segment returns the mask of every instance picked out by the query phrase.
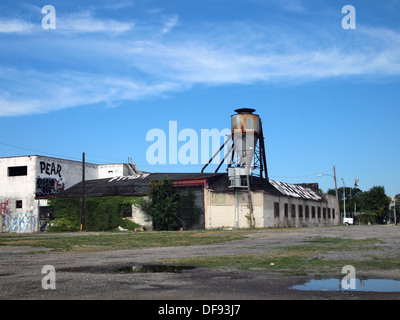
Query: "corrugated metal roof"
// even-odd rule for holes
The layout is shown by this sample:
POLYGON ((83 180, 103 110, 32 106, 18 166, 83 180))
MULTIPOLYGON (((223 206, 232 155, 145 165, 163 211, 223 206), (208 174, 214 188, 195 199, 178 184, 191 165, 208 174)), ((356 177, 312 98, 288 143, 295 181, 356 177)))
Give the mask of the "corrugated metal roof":
MULTIPOLYGON (((146 173, 139 175, 125 176, 85 181, 85 191, 87 197, 122 196, 142 196, 147 194, 152 181, 159 181, 164 178, 166 178, 178 183, 184 181, 195 181, 199 179, 206 179, 208 187, 217 191, 230 192, 234 191, 229 187, 230 183, 227 173, 146 173)), ((317 201, 327 201, 324 197, 316 191, 305 186, 269 180, 262 179, 258 177, 251 177, 251 188, 253 191, 262 190, 270 194, 280 195, 317 201)), ((76 198, 81 197, 82 189, 82 183, 79 183, 57 195, 60 198, 76 198)), ((182 185, 187 185, 183 182, 182 185)))
POLYGON ((312 189, 303 187, 303 186, 281 182, 276 181, 272 180, 269 180, 272 185, 279 191, 283 194, 289 196, 311 200, 319 201, 324 200, 321 195, 320 195, 312 189))
MULTIPOLYGON (((85 181, 85 193, 87 197, 121 196, 141 196, 146 195, 150 187, 152 181, 159 181, 164 178, 165 178, 175 181, 179 181, 191 179, 201 179, 199 178, 209 179, 213 177, 219 177, 225 175, 222 173, 218 174, 208 173, 145 173, 140 175, 123 176, 110 178, 91 180, 85 181)), ((82 182, 81 182, 56 195, 59 198, 77 198, 81 196, 82 192, 82 182)))

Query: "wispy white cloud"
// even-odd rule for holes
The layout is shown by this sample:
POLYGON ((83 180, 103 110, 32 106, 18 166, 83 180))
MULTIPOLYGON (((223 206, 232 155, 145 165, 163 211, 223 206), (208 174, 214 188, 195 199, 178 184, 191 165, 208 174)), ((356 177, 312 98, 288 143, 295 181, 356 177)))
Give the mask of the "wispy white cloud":
POLYGON ((148 83, 133 79, 101 74, 93 74, 81 72, 69 71, 65 71, 52 74, 41 72, 26 70, 8 69, 0 69, 0 80, 7 74, 7 83, 5 86, 2 80, 3 87, 0 91, 0 116, 14 116, 43 113, 80 106, 102 103, 111 106, 122 101, 143 99, 147 97, 162 96, 180 89, 179 85, 175 83, 166 81, 148 83))
POLYGON ((63 32, 70 33, 107 33, 118 34, 126 32, 131 30, 135 27, 133 22, 120 22, 115 20, 109 19, 102 19, 94 18, 91 12, 87 11, 73 14, 57 20, 57 29, 63 32))
POLYGON ((29 32, 33 30, 34 26, 32 23, 25 21, 21 19, 0 19, 0 33, 25 33, 29 32))
MULTIPOLYGON (((194 37, 190 35, 184 38, 180 37, 167 41, 150 40, 125 43, 119 47, 119 52, 129 60, 132 67, 159 78, 188 83, 223 84, 239 83, 246 84, 262 81, 266 82, 295 81, 309 81, 319 79, 365 75, 369 76, 400 75, 400 36, 398 32, 391 30, 366 29, 362 32, 356 33, 347 40, 340 39, 340 36, 334 36, 326 43, 317 32, 313 32, 314 42, 302 41, 307 37, 293 30, 288 30, 286 34, 278 29, 279 36, 268 33, 268 37, 255 34, 263 29, 249 28, 245 31, 233 31, 233 26, 224 33, 220 29, 214 28, 216 36, 207 38, 201 35, 194 37)), ((211 30, 207 30, 206 35, 213 34, 211 30)), ((323 31, 322 37, 326 36, 323 31)))
POLYGON ((166 34, 170 32, 179 22, 178 15, 174 15, 174 16, 169 18, 167 22, 165 23, 163 28, 162 30, 162 34, 166 34))
MULTIPOLYGON (((122 101, 144 99, 157 96, 163 96, 201 84, 211 85, 302 82, 333 78, 392 76, 400 76, 400 34, 395 30, 362 26, 351 33, 332 34, 326 39, 326 30, 296 30, 292 28, 268 28, 258 25, 231 24, 222 26, 207 24, 173 33, 168 37, 160 37, 159 25, 132 31, 133 37, 126 31, 134 27, 129 23, 95 18, 90 13, 70 15, 63 23, 57 20, 57 28, 63 28, 64 33, 78 33, 80 36, 56 40, 52 38, 53 54, 58 50, 68 57, 68 50, 74 53, 71 57, 79 57, 79 61, 72 61, 69 65, 76 66, 68 71, 52 70, 23 70, 16 67, 0 70, 0 116, 31 114, 98 103, 112 106, 122 101), (89 37, 94 32, 102 33, 103 37, 89 37), (104 61, 112 61, 113 68, 104 65, 104 61), (121 37, 106 36, 117 32, 121 37), (305 41, 311 37, 314 41, 305 41), (90 69, 85 68, 90 63, 90 69)), ((166 22, 165 33, 169 32, 178 22, 178 15, 166 22)))

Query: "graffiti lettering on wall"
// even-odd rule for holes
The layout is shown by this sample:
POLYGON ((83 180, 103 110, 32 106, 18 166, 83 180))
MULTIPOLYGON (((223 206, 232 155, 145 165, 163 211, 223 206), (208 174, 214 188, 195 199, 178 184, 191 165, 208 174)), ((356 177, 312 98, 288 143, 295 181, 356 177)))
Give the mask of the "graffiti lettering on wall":
POLYGON ((37 232, 37 220, 33 212, 22 212, 20 213, 11 213, 5 216, 3 222, 3 232, 13 232, 20 233, 37 232))
POLYGON ((52 164, 42 161, 40 163, 40 168, 41 174, 45 173, 48 175, 58 175, 61 179, 61 172, 62 168, 61 165, 53 163, 50 163, 52 164))
POLYGON ((65 185, 62 181, 62 179, 58 180, 54 178, 41 178, 38 176, 36 180, 36 197, 40 197, 53 196, 65 190, 65 185))
POLYGON ((8 214, 8 201, 0 203, 0 214, 8 214))

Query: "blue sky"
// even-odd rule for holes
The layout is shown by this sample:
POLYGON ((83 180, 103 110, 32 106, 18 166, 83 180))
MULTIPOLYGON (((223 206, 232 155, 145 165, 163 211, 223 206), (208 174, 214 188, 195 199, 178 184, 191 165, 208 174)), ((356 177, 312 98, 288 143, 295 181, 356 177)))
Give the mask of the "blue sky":
POLYGON ((318 174, 332 174, 335 165, 339 185, 352 186, 358 177, 361 190, 367 190, 376 185, 383 185, 390 196, 400 193, 400 150, 399 146, 400 98, 400 5, 399 1, 263 0, 88 0, 2 1, 0 8, 0 157, 34 154, 40 154, 80 160, 83 151, 88 161, 99 163, 126 162, 130 156, 143 171, 162 172, 200 172, 203 164, 173 165, 149 165, 145 152, 154 143, 146 140, 146 133, 155 128, 163 129, 168 136, 169 121, 177 121, 179 131, 189 127, 200 135, 201 129, 224 129, 230 127, 230 117, 238 107, 255 108, 263 120, 269 176, 273 179, 290 183, 319 182, 323 191, 333 187, 333 180, 329 176, 317 177, 318 174), (356 9, 356 29, 342 29, 343 6, 351 4, 356 9), (44 5, 53 5, 56 11, 56 29, 42 29, 42 19, 46 16, 41 12, 44 5))

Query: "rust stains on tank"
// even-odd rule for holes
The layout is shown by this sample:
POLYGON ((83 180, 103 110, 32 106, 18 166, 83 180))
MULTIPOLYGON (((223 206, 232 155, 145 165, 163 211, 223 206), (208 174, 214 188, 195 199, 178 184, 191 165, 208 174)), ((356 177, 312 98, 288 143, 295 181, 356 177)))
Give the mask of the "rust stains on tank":
POLYGON ((237 130, 241 130, 243 134, 244 133, 249 132, 253 132, 254 134, 258 134, 259 132, 259 116, 252 113, 256 110, 252 109, 244 108, 243 109, 239 109, 235 110, 237 114, 231 116, 231 125, 232 133, 234 133, 236 129, 237 130))

